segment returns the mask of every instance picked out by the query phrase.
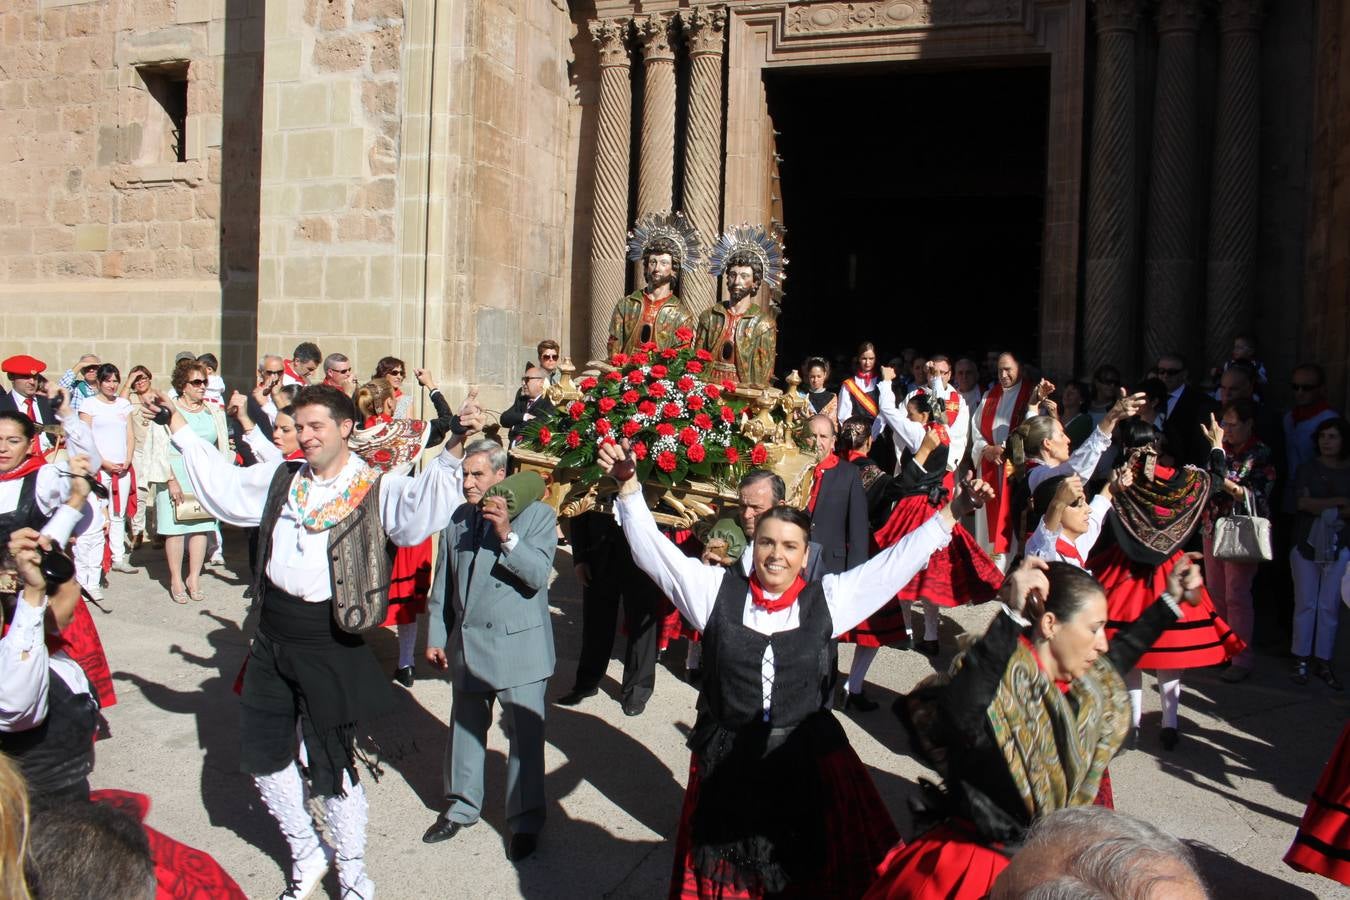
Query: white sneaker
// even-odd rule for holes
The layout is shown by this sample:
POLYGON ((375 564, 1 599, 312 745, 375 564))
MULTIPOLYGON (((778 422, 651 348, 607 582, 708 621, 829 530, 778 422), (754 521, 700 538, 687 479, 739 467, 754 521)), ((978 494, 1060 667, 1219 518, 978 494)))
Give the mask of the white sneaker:
POLYGON ((368 875, 362 875, 360 879, 355 885, 343 886, 340 895, 343 900, 374 900, 374 884, 368 875))
POLYGON ((124 558, 113 563, 111 567, 112 571, 128 574, 134 574, 140 570, 130 565, 124 558))
POLYGON ((326 854, 319 850, 306 859, 295 862, 292 867, 292 872, 286 888, 277 900, 308 900, 319 886, 329 870, 329 862, 326 854))
POLYGON ((98 601, 102 601, 104 597, 102 589, 98 584, 93 586, 85 586, 84 589, 91 599, 98 601))

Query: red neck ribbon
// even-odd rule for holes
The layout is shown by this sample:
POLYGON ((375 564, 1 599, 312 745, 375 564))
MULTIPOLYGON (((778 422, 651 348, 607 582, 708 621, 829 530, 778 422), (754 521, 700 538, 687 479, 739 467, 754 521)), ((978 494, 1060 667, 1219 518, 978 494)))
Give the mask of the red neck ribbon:
POLYGON ((830 453, 815 466, 811 492, 808 504, 808 511, 813 512, 817 501, 824 472, 839 465, 839 457, 834 453, 830 453))
POLYGON ((776 612, 787 608, 793 604, 807 583, 799 574, 792 584, 776 599, 768 599, 756 573, 752 573, 750 579, 750 591, 753 604, 758 607, 768 612, 776 612))
POLYGON ((45 465, 45 460, 40 456, 30 454, 25 460, 12 470, 0 474, 0 482, 6 482, 23 478, 45 465))
POLYGON ((1073 561, 1080 568, 1085 568, 1084 563, 1081 555, 1075 544, 1071 541, 1063 537, 1059 537, 1056 543, 1056 549, 1061 556, 1066 560, 1073 561))

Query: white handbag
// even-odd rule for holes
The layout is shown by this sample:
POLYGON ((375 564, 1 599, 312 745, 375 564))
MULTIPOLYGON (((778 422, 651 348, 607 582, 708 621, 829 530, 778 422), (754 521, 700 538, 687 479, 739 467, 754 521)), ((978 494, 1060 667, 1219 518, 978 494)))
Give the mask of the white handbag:
POLYGON ((1273 554, 1269 520, 1252 514, 1255 506, 1250 490, 1244 489, 1243 500, 1234 503, 1233 513, 1216 519, 1214 526, 1212 556, 1223 561, 1256 563, 1272 560, 1273 554))

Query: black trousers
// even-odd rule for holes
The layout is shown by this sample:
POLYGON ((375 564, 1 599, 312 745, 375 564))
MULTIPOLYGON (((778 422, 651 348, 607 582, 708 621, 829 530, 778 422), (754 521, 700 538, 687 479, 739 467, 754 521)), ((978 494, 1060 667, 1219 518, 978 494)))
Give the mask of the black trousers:
POLYGON ((625 542, 615 542, 590 567, 591 584, 583 589, 582 642, 575 681, 577 689, 589 689, 598 685, 604 676, 614 644, 616 616, 621 604, 624 612, 627 634, 621 697, 645 703, 654 691, 658 641, 662 620, 659 614, 663 606, 663 597, 653 581, 635 566, 625 542))

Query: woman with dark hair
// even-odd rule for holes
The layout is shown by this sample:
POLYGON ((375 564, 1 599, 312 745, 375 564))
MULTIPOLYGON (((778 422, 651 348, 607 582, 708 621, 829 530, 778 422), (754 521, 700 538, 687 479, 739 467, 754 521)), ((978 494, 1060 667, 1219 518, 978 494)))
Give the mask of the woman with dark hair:
POLYGON ((1206 574, 1209 592, 1218 614, 1248 646, 1234 658, 1220 677, 1224 682, 1237 683, 1250 677, 1256 654, 1251 646, 1254 621, 1252 586, 1258 567, 1258 563, 1223 560, 1214 557, 1214 530, 1217 519, 1238 512, 1270 519, 1270 499, 1277 476, 1272 452, 1256 432, 1257 407, 1251 400, 1237 400, 1224 405, 1217 423, 1211 415, 1209 431, 1219 430, 1226 464, 1220 490, 1205 509, 1202 531, 1206 574))
POLYGON ((696 722, 690 736, 691 771, 678 833, 670 897, 859 897, 874 877, 874 867, 897 837, 893 822, 828 704, 834 675, 831 640, 861 621, 914 576, 934 552, 947 544, 957 518, 993 494, 981 481, 970 484, 930 522, 859 567, 807 583, 802 578, 812 525, 803 510, 774 506, 758 517, 753 537, 753 570, 747 579, 740 566, 710 567, 686 556, 660 532, 643 497, 632 452, 610 442, 599 449, 599 466, 621 484, 616 510, 636 563, 703 635, 703 672, 696 722))
POLYGON ((409 416, 413 401, 413 396, 402 392, 401 387, 406 378, 408 370, 405 364, 401 359, 387 355, 379 360, 370 381, 386 380, 392 389, 394 400, 393 418, 402 419, 409 416))
POLYGON ((1069 438, 1071 450, 1077 450, 1088 438, 1095 423, 1092 415, 1087 408, 1089 395, 1087 387, 1082 381, 1073 380, 1065 383, 1056 394, 1053 399, 1057 407, 1058 418, 1069 438))
POLYGON ((1343 688, 1332 667, 1338 623, 1340 600, 1350 586, 1343 583, 1350 563, 1350 541, 1345 522, 1350 518, 1350 423, 1336 416, 1319 422, 1313 433, 1314 457, 1300 466, 1293 479, 1296 514, 1290 558, 1294 584, 1294 604, 1292 652, 1296 660, 1292 678, 1296 684, 1307 684, 1310 661, 1316 675, 1337 691, 1343 688))
POLYGON ((90 427, 103 462, 96 474, 99 483, 109 488, 108 498, 98 501, 107 526, 104 535, 94 540, 77 541, 76 550, 77 560, 87 569, 102 574, 105 556, 110 562, 111 571, 134 574, 137 570, 126 561, 126 521, 136 513, 137 486, 132 464, 135 447, 133 419, 134 408, 128 399, 120 395, 121 375, 116 365, 106 363, 100 366, 97 377, 98 392, 84 402, 79 412, 80 419, 90 427))
POLYGON ((874 421, 872 436, 875 440, 882 428, 882 424, 878 419, 879 380, 877 376, 878 358, 874 343, 864 341, 858 348, 854 361, 854 372, 843 380, 837 396, 837 421, 842 422, 857 414, 869 415, 874 421))
MULTIPOLYGON (((1208 470, 1169 467, 1158 459, 1166 451, 1160 431, 1138 416, 1124 420, 1117 428, 1125 464, 1133 471, 1130 486, 1113 494, 1106 532, 1087 564, 1106 590, 1109 610, 1108 638, 1139 618, 1165 586, 1170 573, 1188 558, 1182 549, 1200 525, 1202 514, 1221 484, 1226 466, 1219 429, 1208 432, 1211 448, 1208 470)), ((1245 644, 1217 614, 1208 592, 1200 586, 1195 604, 1187 607, 1181 620, 1167 628, 1127 675, 1136 739, 1142 711, 1142 670, 1154 670, 1162 702, 1162 747, 1172 750, 1179 741, 1178 720, 1182 670, 1218 665, 1241 652, 1245 644)))
POLYGON ((834 419, 839 399, 826 387, 830 374, 830 365, 823 357, 814 356, 808 358, 803 362, 800 374, 804 381, 801 391, 808 401, 808 408, 805 412, 806 419, 815 414, 826 415, 834 419))
POLYGON ((854 464, 859 470, 867 500, 869 528, 874 532, 884 524, 900 494, 899 482, 890 475, 882 471, 868 455, 872 444, 871 430, 872 419, 864 415, 854 415, 842 424, 838 438, 838 452, 849 462, 854 464))
POLYGON ((912 842, 896 846, 881 867, 879 879, 867 894, 868 900, 973 900, 985 897, 1032 824, 1055 810, 1099 803, 1108 763, 1121 748, 1130 729, 1130 703, 1123 678, 1157 637, 1202 598, 1203 582, 1194 560, 1185 556, 1169 571, 1156 597, 1132 624, 1107 641, 1107 595, 1093 577, 1076 566, 1028 557, 1007 578, 1000 593, 1003 606, 982 637, 954 659, 949 674, 930 676, 894 705, 922 759, 943 777, 943 791, 928 783, 922 819, 932 825, 912 842))
POLYGON ((1087 410, 1095 422, 1099 422, 1114 405, 1118 397, 1122 382, 1119 370, 1115 366, 1103 365, 1097 368, 1093 375, 1091 395, 1087 410))

